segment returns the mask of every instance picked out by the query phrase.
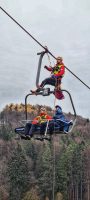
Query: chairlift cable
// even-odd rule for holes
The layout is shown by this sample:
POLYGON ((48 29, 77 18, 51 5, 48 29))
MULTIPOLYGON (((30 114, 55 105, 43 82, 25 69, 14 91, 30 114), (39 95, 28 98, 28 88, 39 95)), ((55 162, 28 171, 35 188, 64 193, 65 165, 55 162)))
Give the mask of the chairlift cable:
MULTIPOLYGON (((17 24, 21 29, 25 32, 37 43, 47 52, 55 59, 57 58, 44 46, 36 39, 35 38, 35 37, 30 34, 23 26, 19 23, 7 12, 6 11, 6 10, 1 7, 0 7, 3 12, 17 24)), ((76 78, 85 86, 89 89, 90 89, 90 87, 84 82, 76 75, 67 67, 65 66, 66 69, 76 78)))

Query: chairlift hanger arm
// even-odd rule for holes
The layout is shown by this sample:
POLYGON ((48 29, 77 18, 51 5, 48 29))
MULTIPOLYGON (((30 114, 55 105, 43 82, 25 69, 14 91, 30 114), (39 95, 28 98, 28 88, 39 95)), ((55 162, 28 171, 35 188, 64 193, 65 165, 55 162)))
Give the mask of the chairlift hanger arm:
MULTIPOLYGON (((25 98, 25 117, 27 121, 27 116, 28 118, 27 113, 27 98, 32 95, 34 94, 30 93, 26 95, 25 98)), ((40 93, 37 93, 37 95, 41 95, 41 91, 40 93)))
POLYGON ((36 87, 38 87, 39 83, 40 74, 42 61, 43 57, 45 54, 46 52, 47 54, 47 51, 43 51, 39 53, 36 54, 39 55, 40 55, 38 64, 38 68, 36 78, 36 87))
MULTIPOLYGON (((74 105, 71 95, 67 90, 62 90, 62 91, 67 93, 69 96, 72 107, 74 115, 74 121, 76 121, 76 115, 77 117, 76 112, 74 105)), ((28 97, 32 95, 32 96, 36 94, 34 94, 30 93, 26 95, 25 100, 25 116, 27 121, 28 116, 27 115, 27 101, 28 97)), ((37 95, 39 95, 44 96, 44 92, 42 90, 41 92, 37 92, 36 96, 37 95)), ((52 94, 54 94, 54 90, 51 91, 49 90, 47 95, 45 96, 49 95, 48 96, 52 94)), ((43 90, 45 90, 44 88, 43 90)))
MULTIPOLYGON (((26 121, 28 117, 27 114, 27 100, 29 96, 32 96, 36 94, 34 94, 30 93, 26 95, 25 98, 25 117, 26 121)), ((37 94, 39 96, 40 95, 45 96, 49 96, 49 95, 54 93, 54 91, 49 91, 49 94, 48 95, 44 95, 44 92, 42 90, 41 92, 37 92, 36 96, 37 94)), ((44 88, 43 90, 45 90, 44 88)))
MULTIPOLYGON (((23 26, 19 23, 7 12, 6 11, 6 10, 1 7, 0 8, 10 19, 11 17, 11 21, 12 20, 25 32, 37 43, 45 50, 47 49, 47 48, 42 45, 37 39, 34 39, 36 38, 32 36, 23 26)), ((66 69, 76 78, 85 86, 90 90, 90 87, 77 76, 67 67, 65 66, 66 69)), ((52 57, 56 59, 56 57, 48 50, 48 52, 52 57)))
POLYGON ((62 91, 67 93, 69 96, 71 103, 74 114, 74 118, 76 119, 76 115, 77 116, 74 104, 70 93, 66 90, 62 90, 62 91))

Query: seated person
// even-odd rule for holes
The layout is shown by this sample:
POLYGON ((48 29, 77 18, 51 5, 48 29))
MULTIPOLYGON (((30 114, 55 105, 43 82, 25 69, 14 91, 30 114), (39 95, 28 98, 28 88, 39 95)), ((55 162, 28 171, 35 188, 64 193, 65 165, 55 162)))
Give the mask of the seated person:
POLYGON ((32 137, 34 132, 37 131, 38 127, 40 127, 40 133, 42 136, 45 132, 47 124, 47 121, 52 119, 52 117, 48 115, 47 114, 46 109, 43 107, 41 107, 39 116, 38 116, 35 118, 34 119, 32 122, 33 123, 27 123, 25 127, 25 136, 32 137))
POLYGON ((64 65, 62 57, 61 58, 60 56, 56 58, 56 63, 54 67, 48 66, 50 67, 46 66, 44 67, 45 69, 51 72, 51 76, 50 77, 43 80, 41 84, 40 84, 36 90, 31 90, 32 93, 40 92, 45 85, 51 85, 55 87, 54 95, 55 95, 57 99, 64 99, 64 96, 61 90, 61 81, 65 73, 65 65, 64 65))
POLYGON ((64 131, 62 132, 67 133, 69 130, 69 126, 73 124, 73 122, 66 119, 62 111, 62 108, 58 105, 56 105, 55 108, 55 113, 53 117, 54 121, 54 126, 57 125, 61 126, 60 127, 60 131, 64 131))

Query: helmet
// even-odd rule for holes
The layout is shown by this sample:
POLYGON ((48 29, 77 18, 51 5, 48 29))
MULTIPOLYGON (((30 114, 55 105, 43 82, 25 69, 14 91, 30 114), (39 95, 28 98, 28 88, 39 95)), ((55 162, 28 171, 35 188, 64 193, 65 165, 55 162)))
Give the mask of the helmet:
POLYGON ((41 107, 40 111, 46 112, 46 108, 45 107, 41 107))
POLYGON ((63 61, 63 58, 59 56, 55 59, 62 61, 63 61))

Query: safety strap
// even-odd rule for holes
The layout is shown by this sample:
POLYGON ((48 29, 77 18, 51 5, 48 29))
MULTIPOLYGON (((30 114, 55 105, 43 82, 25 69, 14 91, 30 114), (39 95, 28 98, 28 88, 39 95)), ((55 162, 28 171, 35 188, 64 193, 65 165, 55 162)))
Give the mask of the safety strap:
MULTIPOLYGON (((61 90, 61 86, 60 82, 61 78, 57 78, 59 79, 56 79, 55 90, 61 90)), ((56 101, 56 97, 55 95, 54 104, 54 114, 55 112, 56 101)))
POLYGON ((48 51, 48 47, 46 45, 45 47, 47 50, 46 54, 47 54, 48 59, 50 67, 51 66, 52 66, 50 58, 48 51))

